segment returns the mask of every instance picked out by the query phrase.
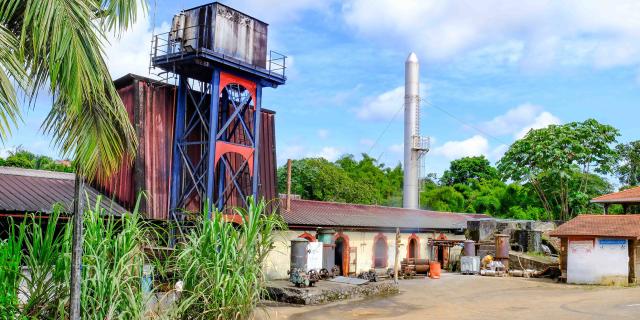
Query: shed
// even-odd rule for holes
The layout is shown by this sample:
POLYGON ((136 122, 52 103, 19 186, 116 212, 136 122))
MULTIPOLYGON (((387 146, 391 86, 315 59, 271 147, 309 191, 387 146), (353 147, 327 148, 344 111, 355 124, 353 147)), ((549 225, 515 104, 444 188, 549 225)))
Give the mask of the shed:
POLYGON ((628 213, 630 206, 635 206, 640 205, 640 186, 634 187, 620 191, 599 196, 591 199, 591 203, 598 203, 603 205, 605 214, 608 214, 609 206, 613 204, 618 204, 622 205, 623 209, 623 213, 628 213))
POLYGON ((561 270, 568 283, 585 284, 618 284, 637 283, 640 269, 640 262, 637 258, 640 254, 640 215, 580 215, 555 229, 550 235, 561 239, 561 270))

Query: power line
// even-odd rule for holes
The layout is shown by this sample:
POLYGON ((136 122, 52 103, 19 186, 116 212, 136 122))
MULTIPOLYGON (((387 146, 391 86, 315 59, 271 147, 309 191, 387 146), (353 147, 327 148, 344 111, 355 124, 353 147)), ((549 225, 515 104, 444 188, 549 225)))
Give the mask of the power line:
POLYGON ((460 123, 468 127, 473 129, 481 134, 490 138, 500 143, 505 144, 511 144, 507 142, 506 142, 501 139, 494 136, 475 126, 470 124, 454 115, 446 110, 437 106, 429 104, 426 100, 420 99, 422 100, 428 104, 430 105, 429 106, 434 108, 438 110, 460 123))
POLYGON ((404 104, 405 103, 401 104, 399 109, 395 112, 393 116, 382 131, 381 133, 374 142, 366 154, 370 154, 387 131, 398 115, 404 108, 404 104))

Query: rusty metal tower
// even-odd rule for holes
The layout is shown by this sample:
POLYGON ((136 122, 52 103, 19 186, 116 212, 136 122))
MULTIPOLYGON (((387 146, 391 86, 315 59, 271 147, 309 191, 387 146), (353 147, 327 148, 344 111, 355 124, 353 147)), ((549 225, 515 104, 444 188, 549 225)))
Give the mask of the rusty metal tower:
POLYGON ((152 66, 177 76, 178 80, 170 190, 170 218, 180 221, 182 211, 199 211, 206 207, 223 210, 231 205, 242 205, 248 195, 259 197, 261 122, 262 88, 267 87, 274 88, 285 83, 285 56, 272 51, 267 54, 267 24, 234 9, 216 2, 182 11, 173 18, 171 31, 153 36, 151 62, 152 66))

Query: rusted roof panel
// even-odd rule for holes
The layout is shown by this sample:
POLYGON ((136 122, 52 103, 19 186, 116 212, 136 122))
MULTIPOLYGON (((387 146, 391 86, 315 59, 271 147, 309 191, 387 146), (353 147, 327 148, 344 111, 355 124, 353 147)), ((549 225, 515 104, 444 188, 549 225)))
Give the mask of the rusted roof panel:
MULTIPOLYGON (((23 212, 28 213, 52 213, 55 204, 61 204, 65 212, 70 213, 73 208, 73 200, 75 184, 75 175, 71 173, 62 173, 10 167, 0 167, 0 212, 9 213, 23 212)), ((110 214, 120 214, 126 211, 122 206, 102 195, 100 206, 110 214)), ((86 186, 85 190, 88 197, 89 205, 93 206, 101 194, 91 186, 86 186)))
POLYGON ((408 209, 392 207, 340 203, 292 199, 290 211, 285 210, 284 205, 280 205, 280 212, 286 222, 291 226, 318 226, 368 228, 392 228, 421 229, 466 229, 467 221, 479 218, 486 218, 486 215, 470 215, 458 213, 408 209))
POLYGON ((552 236, 557 237, 583 236, 604 237, 633 238, 640 238, 640 215, 580 215, 575 218, 563 224, 549 234, 552 236))

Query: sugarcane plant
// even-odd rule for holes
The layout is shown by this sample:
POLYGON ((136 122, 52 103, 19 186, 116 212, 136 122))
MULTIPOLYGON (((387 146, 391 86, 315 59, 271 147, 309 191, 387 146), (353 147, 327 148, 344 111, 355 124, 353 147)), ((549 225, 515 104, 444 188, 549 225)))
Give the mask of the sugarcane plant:
POLYGON ((196 217, 195 226, 187 233, 185 241, 177 246, 173 256, 169 259, 167 268, 172 273, 175 280, 182 283, 177 301, 168 313, 168 318, 175 319, 245 319, 251 316, 261 296, 265 293, 262 265, 274 242, 274 231, 285 227, 279 215, 267 212, 268 203, 263 200, 257 202, 249 196, 246 208, 235 208, 231 211, 242 219, 240 224, 229 223, 228 216, 217 210, 212 210, 210 218, 206 209, 196 217))

